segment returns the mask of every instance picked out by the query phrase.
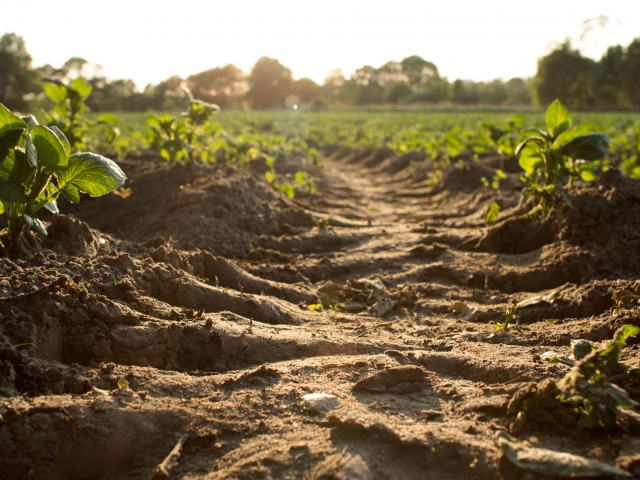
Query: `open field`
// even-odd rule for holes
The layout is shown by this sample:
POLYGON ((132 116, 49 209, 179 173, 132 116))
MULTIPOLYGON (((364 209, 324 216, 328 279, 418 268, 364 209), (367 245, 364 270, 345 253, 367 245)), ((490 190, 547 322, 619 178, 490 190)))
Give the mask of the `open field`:
MULTIPOLYGON (((554 404, 549 417, 531 415, 540 392, 575 369, 547 358, 571 357, 571 340, 588 340, 598 350, 624 325, 640 326, 636 295, 640 295, 640 184, 637 158, 640 135, 640 114, 575 114, 574 124, 597 122, 609 136, 612 154, 594 162, 595 181, 575 181, 566 187, 572 206, 558 198, 553 208, 529 217, 521 201, 523 171, 514 155, 523 126, 544 126, 544 113, 360 112, 219 113, 192 151, 209 161, 158 162, 160 149, 143 132, 145 115, 118 115, 122 134, 113 146, 98 145, 100 151, 127 157, 118 162, 129 180, 116 194, 59 203, 60 215, 42 214, 49 236, 27 233, 0 258, 0 441, 3 478, 105 479, 112 478, 532 479, 550 479, 561 470, 556 456, 517 466, 512 453, 542 448, 593 459, 587 466, 567 457, 564 477, 640 478, 640 415, 632 409, 609 409, 601 424, 585 425, 579 409, 554 404), (484 215, 493 201, 501 208, 496 223, 488 226, 484 215), (518 444, 495 440, 500 431, 512 433, 518 444), (624 306, 611 297, 622 290, 632 295, 624 306), (314 188, 295 181, 300 171, 313 180, 314 188), (515 304, 512 328, 502 324, 515 304)), ((633 402, 640 402, 640 337, 632 338, 597 382, 603 397, 622 388, 633 402)))

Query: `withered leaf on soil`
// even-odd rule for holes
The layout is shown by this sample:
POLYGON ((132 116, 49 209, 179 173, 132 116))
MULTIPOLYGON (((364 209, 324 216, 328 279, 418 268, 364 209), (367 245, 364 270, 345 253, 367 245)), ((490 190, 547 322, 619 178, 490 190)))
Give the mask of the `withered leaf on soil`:
POLYGON ((496 442, 508 460, 515 465, 523 470, 561 477, 584 477, 588 478, 608 476, 615 476, 629 478, 633 478, 633 475, 626 471, 598 461, 564 452, 559 452, 547 449, 528 447, 519 442, 505 432, 498 430, 495 435, 496 442))

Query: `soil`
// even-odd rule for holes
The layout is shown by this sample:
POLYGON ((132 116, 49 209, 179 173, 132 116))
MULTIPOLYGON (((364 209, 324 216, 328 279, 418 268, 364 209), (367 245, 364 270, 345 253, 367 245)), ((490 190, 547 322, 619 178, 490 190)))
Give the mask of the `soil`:
MULTIPOLYGON (((640 325, 638 308, 615 312, 611 293, 621 289, 640 294, 640 183, 611 170, 593 185, 572 189, 573 208, 560 204, 544 219, 522 220, 517 169, 505 166, 508 176, 496 191, 482 186, 480 177, 491 178, 500 158, 460 159, 446 169, 438 185, 426 185, 432 167, 417 153, 397 157, 387 150, 331 148, 324 169, 311 172, 320 189, 310 198, 287 199, 264 181, 263 164, 244 169, 215 165, 190 164, 172 168, 141 155, 120 163, 130 180, 119 194, 62 205, 62 213, 49 218, 49 237, 27 236, 0 260, 0 472, 5 479, 321 478, 326 479, 551 479, 509 464, 493 437, 496 430, 510 430, 515 419, 506 407, 515 392, 535 382, 563 377, 570 367, 543 362, 539 355, 549 350, 568 355, 572 338, 604 343, 622 324, 640 325), (517 310, 518 330, 495 333, 510 304, 535 299, 517 310), (484 228, 483 214, 492 200, 502 205, 500 220, 494 227, 484 228), (322 300, 343 305, 340 310, 308 310, 322 300), (553 301, 533 298, 555 293, 553 301)), ((640 437, 621 431, 572 430, 555 424, 516 432, 525 445, 581 455, 626 469, 640 479, 640 437)), ((632 339, 621 353, 622 364, 640 363, 639 339, 632 339)), ((282 178, 306 166, 294 158, 277 164, 282 178)), ((617 384, 640 402, 640 386, 623 378, 617 384)))

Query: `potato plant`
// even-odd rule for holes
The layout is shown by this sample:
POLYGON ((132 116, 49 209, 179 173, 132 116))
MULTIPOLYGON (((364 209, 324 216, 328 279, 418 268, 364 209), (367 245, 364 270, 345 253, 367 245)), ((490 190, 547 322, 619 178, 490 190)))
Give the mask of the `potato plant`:
POLYGON ((161 116, 150 116, 146 119, 149 129, 153 146, 160 149, 161 156, 172 165, 186 160, 193 161, 198 155, 202 160, 207 160, 210 152, 206 145, 205 140, 207 136, 205 131, 206 127, 210 127, 209 122, 211 116, 220 110, 218 106, 195 99, 189 90, 184 88, 189 101, 189 110, 183 113, 184 121, 179 121, 170 115, 166 113, 161 116))
POLYGON ((571 201, 565 187, 578 181, 591 182, 596 178, 596 166, 594 162, 602 159, 609 154, 609 143, 607 135, 597 131, 597 127, 591 124, 586 124, 570 129, 572 121, 568 111, 559 100, 555 100, 548 108, 545 115, 546 129, 531 129, 524 132, 526 137, 516 148, 519 164, 525 173, 521 176, 521 180, 526 186, 522 193, 524 201, 532 197, 534 205, 530 213, 550 210, 554 204, 554 193, 559 193, 570 206, 571 201), (566 180, 566 185, 561 185, 566 180))
POLYGON ((71 154, 71 145, 62 131, 56 126, 48 127, 38 124, 34 116, 18 117, 0 103, 0 214, 6 215, 8 227, 7 231, 9 242, 13 245, 25 229, 47 235, 45 224, 34 216, 42 207, 54 213, 58 212, 57 201, 61 194, 73 203, 79 202, 81 191, 94 197, 106 194, 125 184, 126 176, 115 162, 96 154, 87 152, 71 154))
POLYGON ((102 114, 93 122, 82 115, 88 110, 85 102, 92 92, 92 87, 84 79, 79 77, 67 84, 57 79, 45 79, 43 85, 44 93, 57 105, 49 112, 42 111, 42 113, 50 127, 56 126, 65 136, 72 147, 86 148, 90 146, 88 139, 88 131, 93 128, 101 126, 105 128, 107 132, 106 144, 111 144, 120 134, 117 118, 112 114, 102 114))

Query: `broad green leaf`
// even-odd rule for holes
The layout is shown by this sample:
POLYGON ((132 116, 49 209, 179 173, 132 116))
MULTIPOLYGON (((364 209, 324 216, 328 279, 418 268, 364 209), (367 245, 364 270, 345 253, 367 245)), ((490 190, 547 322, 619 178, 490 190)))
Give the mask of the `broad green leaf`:
POLYGON ((617 331, 613 341, 619 342, 626 343, 626 340, 632 337, 634 337, 640 333, 640 327, 633 325, 629 324, 623 326, 617 331))
POLYGON ((572 122, 568 111, 560 101, 556 99, 555 101, 550 104, 546 111, 545 118, 547 129, 553 138, 555 138, 570 127, 572 122))
POLYGON ((591 161, 601 159, 609 154, 609 144, 608 137, 602 133, 595 133, 591 134, 579 136, 564 145, 561 150, 562 154, 571 158, 591 161))
POLYGON ((584 161, 576 161, 576 168, 582 180, 586 182, 592 182, 596 177, 595 171, 595 167, 592 163, 584 161))
POLYGON ((270 171, 266 171, 265 173, 265 177, 268 183, 273 183, 275 179, 275 175, 270 171))
POLYGON ((594 133, 602 132, 602 128, 596 124, 590 123, 585 123, 564 132, 557 137, 553 144, 553 148, 560 148, 564 144, 572 140, 577 137, 594 133))
POLYGON ((80 96, 81 100, 86 100, 90 95, 92 91, 92 86, 86 82, 83 78, 79 77, 71 81, 71 88, 77 92, 80 96))
POLYGON ((295 173, 294 182, 302 186, 306 186, 308 182, 308 176, 306 172, 299 171, 295 173))
POLYGON ((40 125, 32 129, 31 134, 34 144, 38 152, 38 165, 45 167, 46 170, 53 171, 66 166, 68 162, 68 158, 65 149, 56 134, 50 128, 40 125))
POLYGON ((500 169, 497 169, 495 173, 498 178, 502 179, 506 179, 507 177, 505 173, 500 169))
POLYGON ((4 214, 5 210, 4 206, 4 202, 0 200, 0 215, 4 214))
POLYGON ((112 125, 116 126, 118 125, 118 121, 116 116, 112 114, 101 114, 97 119, 98 122, 106 123, 112 125))
POLYGON ((24 185, 30 176, 31 172, 28 166, 25 153, 20 150, 11 150, 4 160, 0 165, 0 200, 7 202, 26 202, 27 198, 24 185))
POLYGON ((532 145, 528 145, 520 151, 519 162, 520 167, 528 174, 534 173, 538 168, 544 167, 544 161, 539 149, 532 145))
POLYGON ((20 143, 21 136, 25 129, 23 128, 18 128, 14 129, 8 130, 1 134, 0 135, 0 163, 8 151, 16 147, 20 143))
POLYGON ((55 83, 50 80, 45 80, 43 84, 43 89, 46 95, 53 101, 58 104, 64 102, 68 97, 68 88, 60 83, 55 83))
POLYGON ((25 148, 27 162, 32 169, 36 169, 38 165, 38 152, 33 142, 31 134, 27 132, 27 136, 25 148))
POLYGON ((75 203, 79 203, 80 199, 80 195, 78 189, 72 184, 67 184, 63 189, 62 187, 61 192, 70 202, 75 203))
POLYGON ((76 154, 70 156, 68 166, 65 170, 61 171, 58 177, 60 188, 68 194, 67 186, 72 185, 80 191, 87 193, 94 197, 104 195, 118 188, 124 184, 126 180, 126 176, 117 164, 111 160, 102 156, 92 153, 85 152, 76 154))
POLYGON ((58 137, 67 156, 67 158, 70 154, 70 145, 68 140, 63 132, 56 126, 50 126, 49 129, 58 137))
POLYGON ((3 105, 0 102, 0 134, 2 134, 9 130, 20 129, 27 129, 27 124, 3 105))
POLYGON ((532 129, 527 129, 522 131, 520 134, 526 136, 524 137, 533 136, 539 136, 545 139, 549 139, 549 133, 541 129, 535 128, 530 128, 532 129))
POLYGON ((501 209, 500 205, 493 201, 489 206, 486 212, 484 219, 486 225, 493 225, 497 220, 501 209))
POLYGON ((534 142, 542 146, 546 145, 546 142, 544 138, 537 136, 530 136, 528 137, 527 137, 517 146, 515 151, 515 155, 518 156, 523 149, 528 146, 532 143, 534 142))
POLYGON ((294 198, 295 196, 295 191, 293 187, 290 183, 285 182, 281 184, 277 185, 277 189, 282 193, 286 194, 289 198, 294 198))
POLYGON ((28 229, 42 235, 47 235, 47 231, 46 228, 41 220, 32 217, 28 215, 24 214, 23 219, 28 229))

